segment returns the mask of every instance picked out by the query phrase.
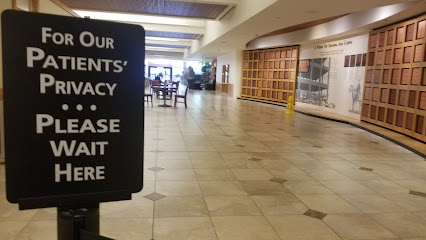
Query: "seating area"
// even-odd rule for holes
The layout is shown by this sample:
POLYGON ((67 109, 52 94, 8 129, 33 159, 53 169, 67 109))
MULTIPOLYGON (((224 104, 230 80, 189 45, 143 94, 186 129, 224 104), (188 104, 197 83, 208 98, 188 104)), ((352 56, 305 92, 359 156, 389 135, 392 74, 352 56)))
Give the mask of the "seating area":
POLYGON ((184 103, 186 109, 187 107, 187 95, 189 88, 187 85, 180 84, 180 81, 172 82, 168 84, 163 84, 158 80, 151 80, 148 87, 145 88, 145 95, 144 100, 147 104, 151 103, 151 106, 154 107, 153 100, 153 95, 155 95, 157 100, 163 100, 163 104, 157 105, 160 107, 170 107, 172 106, 167 104, 167 101, 174 101, 174 109, 177 103, 184 103))

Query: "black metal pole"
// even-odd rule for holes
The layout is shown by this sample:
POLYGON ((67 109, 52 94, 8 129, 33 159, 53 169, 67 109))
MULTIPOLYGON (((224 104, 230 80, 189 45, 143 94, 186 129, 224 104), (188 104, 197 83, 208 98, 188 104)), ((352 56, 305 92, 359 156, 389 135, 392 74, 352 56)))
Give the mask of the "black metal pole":
POLYGON ((92 233, 99 234, 99 203, 95 206, 76 208, 58 208, 57 213, 57 224, 58 240, 80 240, 80 229, 83 229, 87 231, 92 233))

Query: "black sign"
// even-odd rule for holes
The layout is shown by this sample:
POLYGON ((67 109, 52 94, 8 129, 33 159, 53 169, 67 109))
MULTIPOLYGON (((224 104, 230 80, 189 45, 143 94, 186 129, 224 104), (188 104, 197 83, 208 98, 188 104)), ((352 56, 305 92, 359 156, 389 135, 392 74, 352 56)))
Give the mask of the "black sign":
POLYGON ((144 118, 143 114, 145 34, 141 26, 70 17, 6 10, 2 15, 5 139, 7 198, 9 202, 20 204, 21 209, 56 206, 65 207, 109 201, 130 199, 131 193, 142 190, 143 152, 143 132, 144 118))

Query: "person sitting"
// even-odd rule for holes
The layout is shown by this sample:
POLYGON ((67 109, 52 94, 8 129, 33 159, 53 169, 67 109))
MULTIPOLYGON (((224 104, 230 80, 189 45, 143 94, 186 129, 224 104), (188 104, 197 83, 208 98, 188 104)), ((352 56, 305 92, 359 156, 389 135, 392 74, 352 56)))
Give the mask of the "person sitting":
POLYGON ((163 77, 162 73, 159 73, 155 78, 155 80, 159 80, 160 82, 161 84, 162 82, 162 77, 163 77))

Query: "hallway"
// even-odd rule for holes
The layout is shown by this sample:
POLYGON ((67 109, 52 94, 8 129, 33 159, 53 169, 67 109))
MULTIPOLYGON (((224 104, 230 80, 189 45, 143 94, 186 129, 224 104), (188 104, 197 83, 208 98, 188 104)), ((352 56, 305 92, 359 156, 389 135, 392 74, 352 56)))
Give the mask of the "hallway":
MULTIPOLYGON (((144 190, 134 195, 131 201, 101 203, 101 235, 121 240, 187 240, 191 239, 262 240, 284 239, 289 240, 345 240, 360 239, 381 240, 385 239, 426 240, 426 164, 425 159, 385 139, 349 125, 325 120, 296 113, 292 116, 284 115, 285 108, 264 104, 238 100, 208 91, 190 91, 188 97, 188 110, 180 103, 176 109, 157 107, 159 100, 154 100, 154 107, 145 105, 144 190)), ((56 240, 56 209, 19 211, 5 200, 4 165, 0 165, 0 240, 56 240)))

